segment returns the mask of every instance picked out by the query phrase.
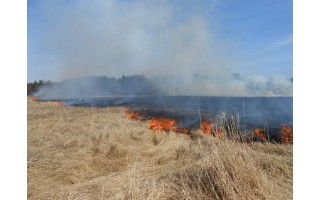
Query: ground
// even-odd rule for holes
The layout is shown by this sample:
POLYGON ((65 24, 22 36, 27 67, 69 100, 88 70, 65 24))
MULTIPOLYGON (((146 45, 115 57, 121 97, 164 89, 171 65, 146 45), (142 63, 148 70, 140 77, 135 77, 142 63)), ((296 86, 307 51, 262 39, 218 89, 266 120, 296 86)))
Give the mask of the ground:
POLYGON ((146 128, 146 122, 132 120, 127 117, 123 107, 92 108, 64 106, 56 102, 45 102, 33 101, 32 97, 28 97, 28 162, 28 199, 255 199, 292 199, 293 185, 293 153, 292 145, 264 143, 255 143, 247 144, 223 140, 199 133, 196 137, 171 132, 154 132, 146 128))

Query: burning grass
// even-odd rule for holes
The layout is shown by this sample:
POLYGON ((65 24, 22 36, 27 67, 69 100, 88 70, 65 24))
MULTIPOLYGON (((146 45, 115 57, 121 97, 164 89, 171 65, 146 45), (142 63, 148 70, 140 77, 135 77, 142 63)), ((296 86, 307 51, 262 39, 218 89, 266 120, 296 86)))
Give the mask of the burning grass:
POLYGON ((200 123, 200 128, 203 132, 205 134, 211 135, 213 130, 213 122, 209 121, 204 121, 200 123))
POLYGON ((60 107, 63 106, 63 102, 61 101, 57 101, 57 105, 60 107))
POLYGON ((168 131, 173 130, 171 131, 176 131, 177 127, 175 126, 176 122, 176 121, 172 119, 164 118, 159 117, 159 118, 154 117, 148 121, 148 126, 147 126, 150 130, 159 131, 168 131))
POLYGON ((35 102, 39 101, 39 98, 35 97, 31 97, 32 101, 36 101, 35 102))
POLYGON ((126 107, 125 112, 127 114, 128 118, 134 120, 138 120, 139 114, 140 113, 134 112, 129 111, 128 107, 127 109, 126 107))
MULTIPOLYGON (((227 128, 236 125, 231 123, 224 126, 217 126, 213 123, 211 133, 217 137, 203 134, 201 129, 192 131, 199 132, 196 137, 190 137, 186 134, 178 134, 180 128, 171 130, 175 125, 171 121, 166 134, 161 134, 146 128, 149 124, 149 119, 143 120, 132 120, 128 118, 123 108, 88 108, 63 106, 57 109, 57 102, 35 102, 28 98, 28 187, 28 199, 232 199, 292 199, 292 145, 264 143, 255 143, 245 144, 226 139, 232 135, 226 133, 227 128), (218 139, 218 134, 225 139, 218 139)), ((285 128, 284 134, 288 132, 285 128)), ((221 123, 218 118, 217 123, 221 123)))
MULTIPOLYGON (((156 132, 167 131, 173 131, 177 133, 182 133, 192 135, 200 133, 208 135, 211 135, 220 139, 227 139, 240 142, 246 143, 250 143, 253 141, 270 142, 269 137, 262 128, 256 128, 251 131, 251 134, 246 132, 248 131, 240 129, 240 120, 238 115, 231 114, 228 116, 224 113, 219 113, 217 116, 217 122, 212 119, 208 119, 208 115, 203 117, 207 120, 201 121, 200 120, 199 127, 178 127, 176 120, 170 118, 160 117, 153 117, 147 113, 140 113, 136 111, 132 111, 128 108, 125 108, 125 112, 129 119, 135 120, 148 121, 147 128, 156 132), (202 130, 200 132, 196 130, 202 130)), ((286 125, 281 127, 280 126, 281 134, 275 142, 287 144, 293 144, 293 134, 291 128, 286 125)))
POLYGON ((255 130, 254 128, 253 134, 260 139, 264 141, 266 141, 267 140, 265 135, 262 129, 260 128, 256 128, 255 130))
POLYGON ((281 141, 285 144, 292 144, 293 142, 293 135, 292 131, 290 127, 286 125, 285 125, 281 127, 281 141))

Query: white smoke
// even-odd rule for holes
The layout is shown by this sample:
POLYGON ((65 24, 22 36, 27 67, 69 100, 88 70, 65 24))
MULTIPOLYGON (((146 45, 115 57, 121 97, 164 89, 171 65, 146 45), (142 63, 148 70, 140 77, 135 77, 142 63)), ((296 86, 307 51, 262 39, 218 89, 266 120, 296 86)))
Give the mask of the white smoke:
MULTIPOLYGON (((137 1, 113 0, 83 0, 66 2, 57 0, 55 1, 44 1, 41 5, 42 13, 47 25, 40 40, 57 56, 61 65, 56 68, 60 75, 61 80, 71 78, 100 75, 113 76, 119 77, 123 75, 144 74, 148 77, 159 76, 168 76, 173 77, 165 81, 159 80, 159 89, 164 90, 173 95, 216 95, 249 96, 266 96, 281 95, 288 96, 292 95, 292 85, 290 81, 279 79, 272 79, 261 76, 254 77, 249 80, 236 81, 229 77, 233 71, 229 61, 231 57, 229 53, 231 46, 227 42, 216 36, 215 29, 209 26, 205 15, 207 11, 204 7, 196 8, 191 12, 177 12, 178 8, 170 0, 157 0, 153 1, 141 0, 137 1), (206 78, 193 76, 198 73, 206 78)), ((215 2, 210 2, 207 7, 211 9, 215 2)))

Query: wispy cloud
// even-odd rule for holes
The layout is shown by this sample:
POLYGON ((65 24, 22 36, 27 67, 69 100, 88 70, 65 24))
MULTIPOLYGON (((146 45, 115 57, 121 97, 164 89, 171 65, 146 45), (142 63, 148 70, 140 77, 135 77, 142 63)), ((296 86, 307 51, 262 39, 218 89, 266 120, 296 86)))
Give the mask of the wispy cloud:
POLYGON ((293 43, 293 36, 291 33, 287 38, 277 41, 273 42, 269 44, 268 43, 268 48, 266 49, 271 50, 277 49, 279 48, 290 45, 293 43))
POLYGON ((288 34, 290 35, 281 40, 273 41, 275 42, 267 43, 267 44, 260 47, 260 49, 259 49, 254 52, 249 53, 250 56, 257 56, 265 54, 283 47, 285 47, 293 44, 293 38, 292 34, 288 34))

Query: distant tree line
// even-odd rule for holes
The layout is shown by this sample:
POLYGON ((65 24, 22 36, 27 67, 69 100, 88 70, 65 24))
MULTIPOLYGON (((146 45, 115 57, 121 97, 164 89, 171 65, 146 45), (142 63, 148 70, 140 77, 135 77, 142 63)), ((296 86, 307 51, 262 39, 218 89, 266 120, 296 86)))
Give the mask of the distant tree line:
POLYGON ((50 86, 54 83, 49 80, 48 81, 40 80, 38 81, 36 81, 27 83, 27 95, 31 95, 39 91, 39 88, 42 86, 50 86))
POLYGON ((32 95, 34 94, 46 96, 85 96, 108 95, 147 95, 158 94, 158 92, 155 88, 152 82, 143 75, 124 76, 118 78, 103 76, 86 77, 66 80, 60 82, 42 81, 43 80, 32 82, 34 83, 28 83, 28 95, 32 95))

